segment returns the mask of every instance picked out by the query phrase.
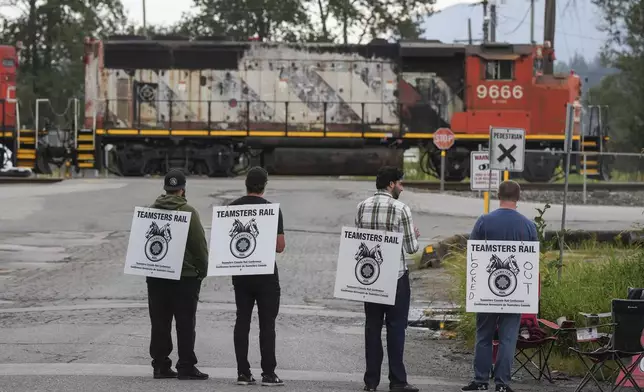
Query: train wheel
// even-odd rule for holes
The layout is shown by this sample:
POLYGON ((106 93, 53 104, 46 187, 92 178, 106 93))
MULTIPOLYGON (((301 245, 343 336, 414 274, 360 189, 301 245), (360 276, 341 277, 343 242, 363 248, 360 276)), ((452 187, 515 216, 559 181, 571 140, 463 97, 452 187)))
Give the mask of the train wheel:
MULTIPOLYGON (((445 181, 456 182, 461 182, 467 177, 469 169, 469 150, 456 147, 448 150, 445 159, 446 164, 445 173, 445 181)), ((440 180, 441 166, 441 155, 439 150, 430 151, 430 156, 427 160, 428 172, 433 174, 440 180)))
POLYGON ((526 155, 525 166, 522 175, 525 180, 529 182, 549 182, 554 177, 556 169, 561 161, 561 157, 544 151, 544 153, 533 153, 526 155))

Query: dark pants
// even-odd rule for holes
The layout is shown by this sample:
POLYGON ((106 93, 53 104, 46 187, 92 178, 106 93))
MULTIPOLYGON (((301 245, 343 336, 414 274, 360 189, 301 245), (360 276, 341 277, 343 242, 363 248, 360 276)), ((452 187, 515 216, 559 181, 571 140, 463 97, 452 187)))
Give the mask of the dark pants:
POLYGON ((151 333, 150 352, 153 368, 170 368, 173 362, 168 358, 173 348, 171 335, 172 323, 174 316, 176 326, 178 353, 177 370, 189 370, 198 362, 194 350, 196 334, 196 313, 201 283, 196 277, 183 277, 178 281, 155 278, 147 278, 149 312, 151 323, 151 333))
POLYGON ((383 350, 381 338, 381 334, 384 318, 386 322, 387 330, 386 335, 390 386, 403 385, 407 383, 407 376, 403 360, 404 347, 410 302, 410 287, 408 271, 398 280, 395 302, 394 306, 365 302, 364 306, 366 315, 365 336, 366 371, 364 377, 365 384, 376 387, 380 382, 381 367, 383 359, 383 350))
POLYGON ((259 323, 259 337, 261 360, 262 375, 270 375, 274 373, 276 366, 275 342, 276 338, 275 329, 275 321, 279 311, 281 290, 278 282, 269 278, 263 283, 235 283, 235 298, 237 310, 234 331, 234 342, 238 373, 250 375, 250 365, 247 358, 248 354, 250 325, 255 301, 257 302, 259 323))

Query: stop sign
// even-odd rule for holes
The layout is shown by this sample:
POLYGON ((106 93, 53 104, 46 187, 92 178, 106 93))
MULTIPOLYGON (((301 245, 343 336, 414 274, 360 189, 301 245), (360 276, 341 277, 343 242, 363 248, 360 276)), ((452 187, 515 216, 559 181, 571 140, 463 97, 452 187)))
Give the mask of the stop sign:
POLYGON ((433 142, 437 148, 442 150, 446 150, 452 147, 455 139, 454 134, 449 128, 439 128, 433 135, 433 142))

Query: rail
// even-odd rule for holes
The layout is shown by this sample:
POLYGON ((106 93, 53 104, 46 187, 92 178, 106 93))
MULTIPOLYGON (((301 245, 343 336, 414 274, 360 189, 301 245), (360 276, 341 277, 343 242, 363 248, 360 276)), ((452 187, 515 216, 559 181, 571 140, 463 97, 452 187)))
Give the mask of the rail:
POLYGON ((178 130, 223 131, 234 131, 303 132, 323 132, 325 137, 328 133, 349 132, 363 135, 375 132, 389 134, 404 128, 404 116, 399 115, 403 110, 403 104, 341 101, 308 102, 298 101, 245 101, 233 98, 222 100, 165 100, 145 101, 126 99, 95 101, 95 111, 97 129, 178 130))

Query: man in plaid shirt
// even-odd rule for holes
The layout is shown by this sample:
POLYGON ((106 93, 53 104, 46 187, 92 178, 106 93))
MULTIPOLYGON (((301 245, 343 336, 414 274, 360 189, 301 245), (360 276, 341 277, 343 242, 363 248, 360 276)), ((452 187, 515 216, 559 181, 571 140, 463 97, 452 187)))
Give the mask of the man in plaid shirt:
POLYGON ((414 227, 410 208, 397 199, 403 190, 401 182, 403 175, 402 170, 394 167, 383 167, 378 172, 376 181, 377 193, 358 204, 355 226, 361 228, 399 232, 403 232, 403 243, 395 302, 394 306, 365 302, 364 306, 366 318, 365 331, 366 357, 366 371, 364 377, 365 391, 375 391, 380 382, 381 367, 383 358, 383 350, 381 336, 384 316, 386 315, 390 390, 416 392, 420 390, 407 382, 407 376, 403 360, 404 347, 410 302, 410 286, 408 272, 403 253, 413 254, 419 250, 419 230, 414 227))

